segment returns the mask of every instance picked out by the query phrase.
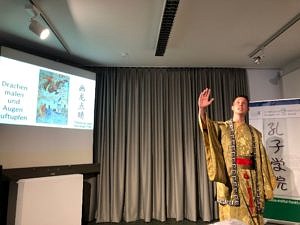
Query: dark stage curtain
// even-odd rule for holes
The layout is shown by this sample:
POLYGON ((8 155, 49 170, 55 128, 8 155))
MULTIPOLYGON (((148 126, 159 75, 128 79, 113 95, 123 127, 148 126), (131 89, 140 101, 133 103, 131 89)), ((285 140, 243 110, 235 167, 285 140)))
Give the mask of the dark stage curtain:
POLYGON ((216 99, 208 112, 210 117, 215 120, 223 120, 231 118, 231 104, 234 97, 238 94, 248 94, 248 83, 245 69, 201 68, 99 68, 97 74, 95 141, 95 153, 96 161, 100 163, 100 174, 98 178, 98 189, 96 222, 112 222, 144 220, 147 222, 153 219, 164 221, 168 218, 174 218, 178 221, 185 219, 193 221, 201 220, 209 221, 217 217, 214 199, 214 185, 207 179, 205 156, 198 123, 197 102, 200 91, 207 87, 212 88, 212 96, 216 99))

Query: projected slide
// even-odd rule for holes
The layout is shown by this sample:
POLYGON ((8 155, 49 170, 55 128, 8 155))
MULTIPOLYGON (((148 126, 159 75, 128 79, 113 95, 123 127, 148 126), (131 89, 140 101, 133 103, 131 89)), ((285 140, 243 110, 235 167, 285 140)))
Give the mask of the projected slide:
POLYGON ((81 129, 93 129, 94 115, 95 80, 85 78, 45 68, 0 56, 0 123, 7 124, 37 126, 57 127, 81 129))

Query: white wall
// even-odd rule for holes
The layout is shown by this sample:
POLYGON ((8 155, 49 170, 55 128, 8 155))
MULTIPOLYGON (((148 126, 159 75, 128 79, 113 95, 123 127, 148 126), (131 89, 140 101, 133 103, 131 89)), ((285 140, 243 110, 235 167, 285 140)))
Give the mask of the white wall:
POLYGON ((247 69, 247 73, 250 92, 250 101, 257 101, 266 100, 281 99, 283 98, 282 91, 282 83, 280 74, 280 70, 276 70, 274 69, 270 70, 252 69, 247 69))
POLYGON ((300 69, 298 69, 282 76, 283 92, 283 97, 286 98, 300 98, 300 69))

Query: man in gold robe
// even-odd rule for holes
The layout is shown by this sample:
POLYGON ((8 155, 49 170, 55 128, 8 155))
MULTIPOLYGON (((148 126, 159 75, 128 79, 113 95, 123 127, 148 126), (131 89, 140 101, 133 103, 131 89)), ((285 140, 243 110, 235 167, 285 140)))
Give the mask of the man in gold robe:
POLYGON ((261 132, 245 122, 245 118, 249 109, 249 101, 247 96, 237 96, 232 104, 233 118, 224 122, 218 122, 210 120, 206 113, 206 109, 215 100, 210 97, 211 90, 207 88, 201 92, 198 100, 199 114, 199 122, 205 144, 208 176, 211 181, 215 181, 217 186, 217 200, 219 204, 219 217, 221 221, 232 219, 237 219, 249 225, 260 225, 264 224, 263 217, 263 212, 265 200, 273 198, 273 191, 276 186, 276 180, 269 160, 262 142, 261 132))

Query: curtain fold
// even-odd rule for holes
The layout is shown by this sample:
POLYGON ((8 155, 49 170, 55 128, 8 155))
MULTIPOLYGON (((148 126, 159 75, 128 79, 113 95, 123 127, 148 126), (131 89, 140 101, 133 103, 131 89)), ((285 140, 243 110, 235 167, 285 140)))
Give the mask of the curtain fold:
POLYGON ((147 222, 153 219, 164 221, 168 218, 174 218, 178 221, 185 219, 196 221, 200 218, 206 222, 216 218, 215 209, 213 184, 207 179, 205 156, 198 123, 197 108, 197 101, 199 92, 206 87, 210 87, 215 101, 208 111, 212 119, 223 120, 231 117, 231 102, 236 94, 248 94, 248 85, 245 69, 193 68, 102 68, 97 71, 96 112, 96 117, 94 141, 96 161, 100 163, 100 173, 98 177, 98 189, 96 222, 119 222, 123 220, 127 222, 143 219, 147 222))

